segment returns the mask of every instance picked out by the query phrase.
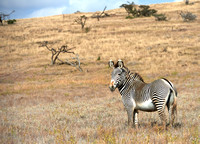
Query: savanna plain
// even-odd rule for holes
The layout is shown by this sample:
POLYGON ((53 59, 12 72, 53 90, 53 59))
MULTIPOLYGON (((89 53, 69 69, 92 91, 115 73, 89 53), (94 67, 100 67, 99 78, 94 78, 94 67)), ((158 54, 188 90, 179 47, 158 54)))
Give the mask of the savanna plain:
MULTIPOLYGON (((94 13, 81 13, 60 15, 48 17, 27 19, 18 19, 16 24, 0 26, 0 143, 5 144, 14 143, 96 143, 200 143, 200 79, 200 1, 194 1, 193 5, 186 5, 182 2, 169 3, 150 5, 150 7, 156 9, 160 13, 165 13, 169 21, 155 21, 155 17, 128 19, 124 19, 127 15, 126 11, 122 8, 106 11, 111 17, 101 18, 99 22, 97 19, 90 18, 94 13), (157 112, 139 112, 139 122, 140 126, 137 130, 127 126, 127 114, 121 101, 121 97, 118 91, 111 93, 108 87, 110 82, 112 69, 108 68, 108 61, 111 59, 115 61, 122 59, 127 67, 133 72, 139 73, 147 83, 159 78, 164 77, 173 82, 177 89, 178 93, 178 115, 174 126, 168 126, 167 130, 163 130, 157 112), (66 44, 70 47, 76 47, 73 51, 79 55, 83 72, 69 65, 59 64, 51 65, 51 52, 44 47, 39 47, 40 43, 44 41, 49 41, 49 47, 57 48, 66 44), (180 11, 188 11, 198 16, 196 20, 191 22, 184 22, 179 15, 180 11), (85 26, 89 28, 88 32, 82 31, 80 25, 74 23, 74 19, 82 15, 86 15, 88 18, 85 26)), ((74 54, 62 53, 59 58, 71 60, 74 54)))

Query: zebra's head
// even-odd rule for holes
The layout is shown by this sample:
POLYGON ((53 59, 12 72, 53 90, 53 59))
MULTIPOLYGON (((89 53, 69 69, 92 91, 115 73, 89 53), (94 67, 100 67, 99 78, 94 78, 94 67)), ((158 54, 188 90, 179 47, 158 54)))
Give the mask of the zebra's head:
POLYGON ((121 86, 125 80, 126 78, 126 70, 124 68, 124 64, 122 60, 118 60, 118 61, 115 65, 114 63, 111 59, 108 64, 110 65, 108 66, 113 68, 113 70, 111 76, 112 74, 110 85, 109 87, 112 92, 117 88, 121 86))

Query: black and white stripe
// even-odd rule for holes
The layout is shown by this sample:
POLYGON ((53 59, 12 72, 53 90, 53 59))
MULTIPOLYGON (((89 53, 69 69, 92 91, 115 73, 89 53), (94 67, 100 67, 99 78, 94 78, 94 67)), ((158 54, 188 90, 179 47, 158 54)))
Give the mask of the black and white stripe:
POLYGON ((170 105, 168 107, 173 104, 176 98, 177 94, 176 90, 171 82, 166 79, 161 79, 154 81, 151 83, 145 83, 139 74, 135 73, 131 73, 126 67, 122 67, 122 73, 126 73, 123 75, 118 73, 116 73, 115 79, 115 83, 116 83, 120 93, 121 94, 123 103, 127 111, 128 115, 128 120, 129 124, 130 122, 133 117, 133 124, 137 124, 138 123, 137 116, 138 110, 147 111, 158 111, 160 117, 163 122, 166 122, 166 117, 164 111, 165 105, 168 104, 170 105), (172 97, 172 101, 169 101, 170 97, 172 97), (125 75, 125 79, 123 79, 124 77, 123 76, 125 75))

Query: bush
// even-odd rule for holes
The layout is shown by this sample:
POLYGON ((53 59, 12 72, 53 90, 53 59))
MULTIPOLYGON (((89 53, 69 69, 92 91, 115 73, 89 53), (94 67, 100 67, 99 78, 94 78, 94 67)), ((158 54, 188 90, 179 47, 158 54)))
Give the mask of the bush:
POLYGON ((156 12, 157 14, 157 10, 153 9, 150 9, 150 6, 142 5, 139 6, 140 9, 137 11, 141 14, 139 14, 140 16, 149 17, 155 14, 156 12))
POLYGON ((133 17, 133 18, 140 17, 148 17, 153 16, 156 12, 157 14, 157 10, 153 9, 150 9, 150 6, 146 5, 140 5, 138 9, 137 10, 133 1, 132 3, 126 4, 122 4, 120 7, 126 8, 124 9, 127 11, 128 15, 126 18, 132 18, 130 15, 134 16, 133 17))
POLYGON ((7 20, 7 23, 9 24, 13 24, 17 21, 14 19, 12 20, 7 20))
POLYGON ((165 14, 154 14, 153 16, 155 17, 156 21, 167 21, 167 18, 165 14))
POLYGON ((185 4, 188 5, 189 4, 189 0, 185 0, 185 4))
POLYGON ((185 12, 187 13, 181 12, 180 14, 184 21, 189 22, 187 21, 192 21, 196 20, 196 17, 198 17, 190 12, 185 12))
POLYGON ((133 11, 133 9, 135 5, 134 2, 131 3, 127 2, 130 4, 122 4, 120 7, 126 8, 125 9, 129 16, 133 11))
POLYGON ((97 61, 100 61, 101 60, 100 56, 98 56, 97 61))
POLYGON ((85 33, 88 33, 91 29, 91 27, 85 27, 84 29, 85 33))
POLYGON ((126 16, 126 19, 133 19, 135 17, 128 15, 130 16, 126 16))

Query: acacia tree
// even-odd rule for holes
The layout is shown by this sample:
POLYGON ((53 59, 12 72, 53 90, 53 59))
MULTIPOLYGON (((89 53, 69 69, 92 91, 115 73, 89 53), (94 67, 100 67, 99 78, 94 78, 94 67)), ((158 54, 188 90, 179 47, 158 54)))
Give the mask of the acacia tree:
POLYGON ((140 5, 137 9, 136 6, 133 1, 132 3, 128 2, 128 4, 122 4, 120 7, 126 8, 125 9, 128 14, 128 17, 126 18, 131 18, 144 17, 148 17, 152 16, 157 13, 157 10, 153 9, 150 9, 150 6, 146 5, 140 5))
POLYGON ((97 18, 98 22, 100 19, 100 18, 104 17, 108 17, 110 15, 106 13, 105 12, 105 11, 107 7, 105 5, 105 7, 102 12, 98 12, 92 15, 91 18, 97 18))
POLYGON ((76 21, 76 23, 81 25, 82 31, 84 29, 87 19, 88 18, 84 15, 83 15, 79 17, 74 20, 75 23, 76 21))
POLYGON ((62 65, 63 64, 67 64, 75 67, 79 69, 79 71, 83 71, 81 67, 80 66, 80 62, 79 55, 74 53, 74 52, 70 50, 75 49, 75 47, 70 48, 69 49, 67 45, 63 45, 57 49, 53 48, 50 48, 48 45, 48 41, 43 41, 45 42, 40 43, 40 47, 46 47, 47 49, 47 50, 51 51, 52 54, 51 59, 51 65, 54 65, 56 62, 56 60, 60 61, 62 65), (71 62, 68 60, 67 59, 64 61, 58 58, 61 53, 70 53, 75 55, 75 57, 71 58, 75 60, 74 62, 71 62))
POLYGON ((129 15, 133 13, 133 8, 135 7, 135 3, 133 1, 132 3, 128 2, 128 4, 123 4, 119 7, 124 8, 125 8, 125 9, 128 14, 129 15))

